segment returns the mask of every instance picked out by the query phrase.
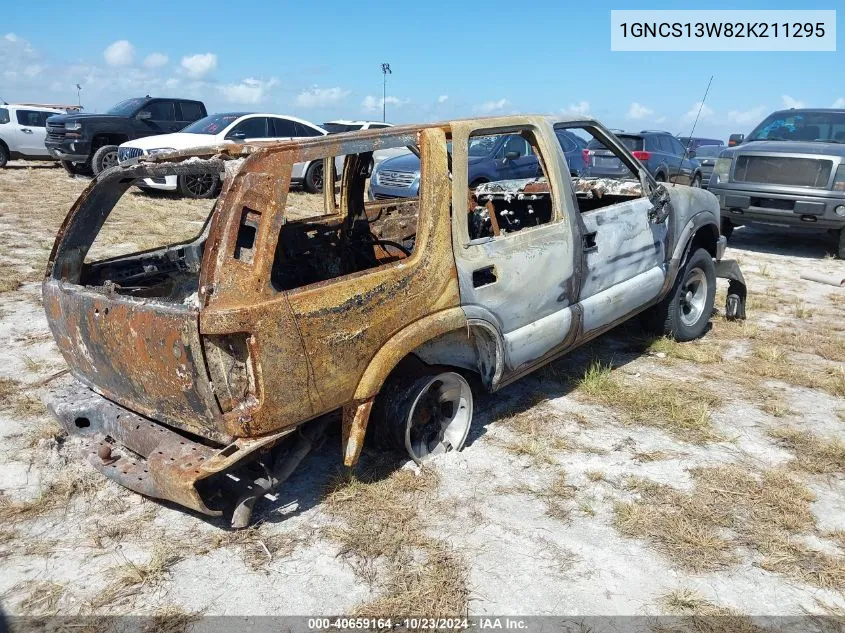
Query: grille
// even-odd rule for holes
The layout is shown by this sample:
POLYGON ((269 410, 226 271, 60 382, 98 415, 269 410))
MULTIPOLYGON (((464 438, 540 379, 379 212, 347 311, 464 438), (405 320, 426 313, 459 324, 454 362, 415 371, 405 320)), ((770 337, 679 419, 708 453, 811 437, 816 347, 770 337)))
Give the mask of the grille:
POLYGON ((832 169, 832 160, 772 156, 740 155, 737 159, 734 175, 734 181, 818 188, 827 188, 832 169))
POLYGON ((59 124, 47 122, 46 128, 47 134, 47 138, 53 140, 60 140, 64 138, 66 133, 64 123, 59 124))
POLYGON ((411 186, 415 178, 415 174, 412 172, 406 172, 385 170, 378 173, 378 183, 383 186, 392 187, 407 188, 411 186))
POLYGON ((143 150, 138 148, 125 147, 119 147, 118 150, 118 158, 119 162, 123 162, 139 157, 143 155, 143 150))

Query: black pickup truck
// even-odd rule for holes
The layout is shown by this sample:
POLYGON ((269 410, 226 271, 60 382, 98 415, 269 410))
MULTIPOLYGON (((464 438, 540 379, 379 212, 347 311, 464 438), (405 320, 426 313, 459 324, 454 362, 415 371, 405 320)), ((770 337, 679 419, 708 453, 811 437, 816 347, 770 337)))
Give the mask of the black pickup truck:
POLYGON ((51 156, 59 160, 70 174, 83 174, 92 172, 95 176, 105 169, 118 164, 117 147, 124 142, 146 136, 176 132, 193 122, 208 115, 203 102, 188 99, 156 98, 147 96, 123 100, 103 114, 83 114, 79 113, 49 117, 47 123, 47 133, 45 145, 51 156))

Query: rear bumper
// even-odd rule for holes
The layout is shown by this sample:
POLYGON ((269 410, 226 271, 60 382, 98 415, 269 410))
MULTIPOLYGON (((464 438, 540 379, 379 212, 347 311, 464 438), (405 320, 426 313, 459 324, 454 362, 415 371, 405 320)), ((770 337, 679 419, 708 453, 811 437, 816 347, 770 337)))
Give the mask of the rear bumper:
POLYGON ((793 193, 778 193, 737 186, 732 183, 725 183, 711 186, 709 190, 719 199, 722 217, 730 220, 736 224, 743 224, 753 222, 786 226, 798 226, 808 228, 829 228, 836 229, 845 227, 845 217, 836 215, 835 208, 845 204, 845 196, 836 199, 828 195, 821 196, 793 193))
MULTIPOLYGON (((220 516, 224 508, 215 506, 211 500, 222 498, 220 486, 202 486, 202 494, 197 487, 198 482, 233 468, 256 450, 275 444, 290 431, 252 440, 238 440, 227 446, 215 446, 195 441, 190 437, 120 406, 84 386, 75 379, 51 390, 45 404, 69 435, 80 438, 80 453, 95 469, 124 487, 149 497, 171 501, 210 516, 220 516)), ((226 478, 219 481, 236 497, 250 489, 252 482, 242 477, 236 479, 226 478)))

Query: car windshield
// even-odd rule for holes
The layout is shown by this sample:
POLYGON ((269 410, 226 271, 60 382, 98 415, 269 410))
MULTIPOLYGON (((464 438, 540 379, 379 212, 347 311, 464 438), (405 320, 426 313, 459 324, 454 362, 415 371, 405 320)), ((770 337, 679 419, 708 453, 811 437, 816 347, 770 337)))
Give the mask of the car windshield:
POLYGON ((490 136, 473 137, 469 141, 468 155, 473 156, 487 156, 492 152, 496 142, 502 137, 490 136))
POLYGON ((214 114, 198 120, 184 128, 181 132, 188 133, 214 135, 219 133, 235 121, 247 113, 229 113, 227 114, 214 114))
POLYGON ((329 134, 340 133, 359 130, 362 128, 362 124, 351 124, 339 123, 325 122, 322 126, 329 134))
POLYGON ((834 111, 824 112, 785 111, 775 113, 766 118, 744 141, 779 141, 828 142, 845 143, 845 112, 838 112, 834 111))
POLYGON ((106 114, 121 116, 128 116, 133 114, 142 104, 146 102, 146 99, 142 98, 133 98, 122 101, 115 105, 106 112, 106 114))
POLYGON ((703 145, 695 150, 697 158, 704 157, 716 157, 725 149, 724 146, 718 145, 703 145))

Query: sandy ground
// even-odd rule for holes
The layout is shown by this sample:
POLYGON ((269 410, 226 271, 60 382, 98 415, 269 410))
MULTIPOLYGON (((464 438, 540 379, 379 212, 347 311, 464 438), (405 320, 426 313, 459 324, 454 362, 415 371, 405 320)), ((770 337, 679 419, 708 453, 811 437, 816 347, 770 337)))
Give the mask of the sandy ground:
MULTIPOLYGON (((624 326, 563 360, 480 402, 469 441, 462 453, 443 456, 422 471, 367 451, 354 476, 342 469, 338 436, 332 436, 259 513, 260 525, 242 532, 126 491, 81 463, 40 402, 48 381, 65 367, 50 336, 40 304, 39 283, 57 226, 87 181, 68 178, 60 169, 15 163, 0 172, 0 343, 0 601, 6 614, 171 614, 188 620, 195 614, 268 614, 433 613, 583 615, 637 615, 677 613, 752 615, 845 615, 845 290, 799 280, 801 270, 843 274, 845 263, 832 258, 833 237, 776 230, 737 229, 727 255, 740 260, 752 294, 746 324, 730 324, 717 315, 703 341, 685 345, 646 340, 635 325, 624 326)), ((179 231, 196 232, 209 204, 131 193, 114 235, 102 243, 107 252, 146 246, 179 231), (151 210, 162 203, 171 205, 167 217, 151 210)))

